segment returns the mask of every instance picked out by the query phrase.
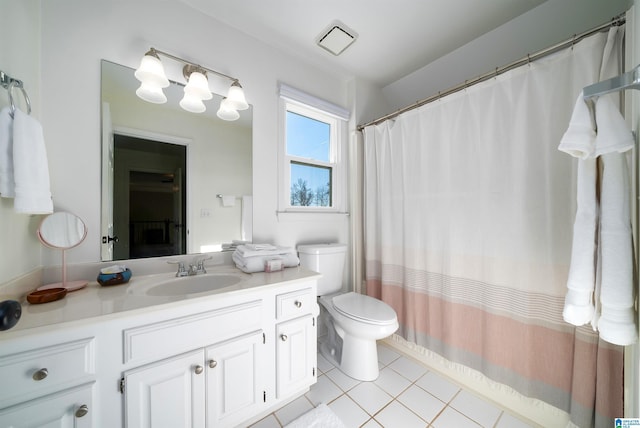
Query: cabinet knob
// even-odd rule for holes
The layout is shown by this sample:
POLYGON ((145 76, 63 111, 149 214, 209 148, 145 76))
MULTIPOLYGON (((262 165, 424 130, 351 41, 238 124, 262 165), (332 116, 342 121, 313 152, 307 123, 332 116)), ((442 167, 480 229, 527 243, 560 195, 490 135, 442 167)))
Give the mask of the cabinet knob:
POLYGON ((199 365, 197 365, 194 370, 196 374, 201 374, 203 371, 203 367, 199 365))
POLYGON ((217 365, 218 364, 217 361, 216 361, 212 359, 212 360, 209 361, 209 367, 211 368, 215 368, 217 365))
POLYGON ((282 341, 287 341, 288 337, 287 335, 283 334, 280 336, 282 341))
POLYGON ((294 303, 297 308, 300 308, 302 306, 302 302, 298 301, 294 301, 296 302, 294 303))
POLYGON ((82 405, 76 410, 75 415, 78 418, 84 417, 89 411, 89 410, 87 405, 82 405))
POLYGON ((44 379, 48 376, 48 370, 47 368, 43 368, 33 373, 35 374, 32 375, 33 380, 38 381, 40 381, 44 379))

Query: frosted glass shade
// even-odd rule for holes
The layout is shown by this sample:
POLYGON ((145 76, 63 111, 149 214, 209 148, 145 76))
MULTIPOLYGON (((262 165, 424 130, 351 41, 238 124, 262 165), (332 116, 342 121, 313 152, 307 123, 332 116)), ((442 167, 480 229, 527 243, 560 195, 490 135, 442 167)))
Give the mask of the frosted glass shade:
POLYGON ((223 98, 223 100, 221 101, 219 110, 217 111, 217 115, 220 119, 228 121, 232 121, 237 120, 240 116, 237 110, 236 111, 229 102, 229 98, 223 98))
POLYGON ((243 110, 248 109, 248 104, 246 101, 243 89, 236 80, 231 86, 228 93, 227 98, 229 106, 235 110, 243 110))
POLYGON ((136 95, 140 98, 148 102, 158 104, 167 103, 167 98, 163 92, 161 87, 143 82, 140 86, 136 91, 136 95))
POLYGON ((184 110, 194 113, 201 113, 205 111, 206 107, 202 101, 198 96, 191 95, 185 92, 185 94, 179 104, 184 110))
POLYGON ((207 100, 212 99, 212 94, 209 88, 208 81, 205 75, 199 72, 192 72, 189 76, 187 85, 186 85, 183 91, 191 96, 200 98, 202 100, 207 100))
POLYGON ((145 84, 153 85, 160 88, 169 87, 169 81, 166 76, 162 63, 157 57, 148 53, 143 56, 139 67, 134 74, 139 81, 145 84))

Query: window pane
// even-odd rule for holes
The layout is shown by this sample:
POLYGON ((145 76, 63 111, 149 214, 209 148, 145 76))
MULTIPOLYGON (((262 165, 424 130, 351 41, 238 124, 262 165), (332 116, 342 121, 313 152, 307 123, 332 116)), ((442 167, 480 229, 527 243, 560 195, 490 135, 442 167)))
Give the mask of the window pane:
POLYGON ((287 110, 286 124, 287 155, 329 162, 330 146, 330 125, 320 121, 288 111, 287 110))
POLYGON ((291 179, 290 202, 291 206, 311 206, 328 207, 332 206, 331 201, 331 172, 332 168, 315 166, 296 162, 291 162, 291 179))

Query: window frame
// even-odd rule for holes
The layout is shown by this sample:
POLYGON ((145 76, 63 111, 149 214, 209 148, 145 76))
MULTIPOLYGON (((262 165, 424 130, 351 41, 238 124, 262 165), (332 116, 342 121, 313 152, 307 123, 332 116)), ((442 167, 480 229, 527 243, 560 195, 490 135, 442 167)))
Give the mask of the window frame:
POLYGON ((346 124, 349 114, 346 110, 334 105, 281 84, 279 107, 280 118, 279 123, 280 132, 279 145, 279 194, 278 213, 339 213, 344 211, 347 188, 346 175, 345 136, 346 124), (288 155, 287 150, 286 119, 289 111, 330 125, 330 153, 328 162, 288 155), (326 207, 318 206, 301 206, 291 205, 291 163, 301 163, 306 165, 331 168, 331 206, 326 207))

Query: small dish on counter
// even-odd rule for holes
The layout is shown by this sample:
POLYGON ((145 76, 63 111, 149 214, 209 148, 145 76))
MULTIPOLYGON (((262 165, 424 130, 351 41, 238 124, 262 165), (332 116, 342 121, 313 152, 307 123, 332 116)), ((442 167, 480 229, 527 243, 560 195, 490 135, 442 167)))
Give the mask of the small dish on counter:
POLYGON ((97 282, 102 286, 110 286, 123 284, 128 282, 131 278, 132 274, 131 270, 127 268, 126 270, 121 272, 115 273, 100 273, 97 278, 97 282))
POLYGON ((27 295, 27 301, 32 304, 41 304, 56 301, 61 299, 65 297, 68 291, 66 288, 52 288, 44 290, 37 290, 32 292, 27 295))

